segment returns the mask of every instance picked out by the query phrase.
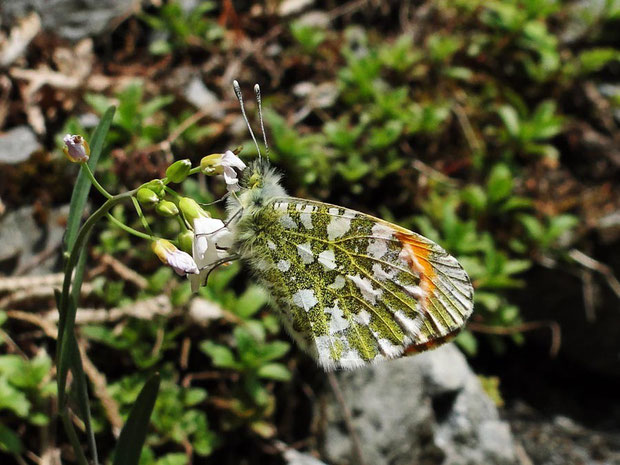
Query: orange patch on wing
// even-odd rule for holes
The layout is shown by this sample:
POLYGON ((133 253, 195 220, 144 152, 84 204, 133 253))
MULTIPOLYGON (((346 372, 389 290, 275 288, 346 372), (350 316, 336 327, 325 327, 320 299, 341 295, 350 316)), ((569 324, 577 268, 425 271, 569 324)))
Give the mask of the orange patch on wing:
POLYGON ((428 258, 431 252, 430 247, 425 243, 420 241, 410 234, 396 232, 395 235, 402 245, 407 254, 405 257, 411 269, 420 274, 421 284, 422 289, 428 292, 432 292, 435 288, 434 281, 436 274, 428 258))

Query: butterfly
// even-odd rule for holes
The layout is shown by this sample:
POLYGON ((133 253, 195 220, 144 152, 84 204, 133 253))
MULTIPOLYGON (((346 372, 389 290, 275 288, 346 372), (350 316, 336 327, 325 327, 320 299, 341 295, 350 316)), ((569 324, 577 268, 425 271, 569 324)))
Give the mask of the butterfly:
MULTIPOLYGON (((249 268, 255 278, 269 293, 284 325, 294 340, 326 370, 357 368, 370 363, 428 350, 455 338, 473 311, 473 288, 467 274, 457 260, 431 240, 399 226, 364 213, 331 204, 288 196, 280 183, 281 175, 264 160, 260 159, 251 163, 242 175, 239 191, 228 198, 229 227, 233 235, 233 248, 238 256, 249 268)), ((235 89, 246 121, 240 90, 235 80, 235 89)), ((258 103, 260 111, 260 94, 256 86, 258 103)))

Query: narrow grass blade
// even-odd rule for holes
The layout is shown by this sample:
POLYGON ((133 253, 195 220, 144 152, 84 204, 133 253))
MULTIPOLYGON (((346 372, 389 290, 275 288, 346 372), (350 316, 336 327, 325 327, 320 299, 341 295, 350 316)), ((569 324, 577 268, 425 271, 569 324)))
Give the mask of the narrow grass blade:
POLYGON ((82 420, 84 421, 89 444, 95 465, 99 465, 96 443, 94 433, 92 426, 90 408, 86 378, 83 368, 79 347, 74 336, 68 340, 71 347, 71 370, 74 376, 76 390, 77 392, 77 400, 82 420))
POLYGON ((161 380, 159 374, 155 374, 147 381, 139 394, 120 435, 116 449, 113 465, 137 465, 140 457, 141 451, 145 441, 150 418, 153 409, 156 401, 161 380))

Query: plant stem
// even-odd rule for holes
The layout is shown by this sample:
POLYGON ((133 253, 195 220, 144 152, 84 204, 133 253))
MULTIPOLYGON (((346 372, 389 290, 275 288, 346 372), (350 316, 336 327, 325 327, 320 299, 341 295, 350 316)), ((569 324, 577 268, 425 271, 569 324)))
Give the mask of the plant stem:
POLYGON ((85 171, 91 182, 100 193, 109 200, 113 198, 113 196, 104 189, 99 183, 96 179, 91 169, 87 163, 82 163, 81 165, 83 170, 85 171))
POLYGON ((128 233, 134 235, 143 239, 151 241, 157 239, 151 235, 141 232, 123 223, 115 217, 110 213, 108 211, 107 216, 110 221, 123 230, 128 233))
POLYGON ((137 199, 138 198, 132 197, 132 201, 135 209, 144 227, 151 236, 154 236, 149 224, 144 215, 137 199))
POLYGON ((63 409, 65 400, 64 391, 66 380, 69 344, 67 344, 68 334, 72 334, 75 321, 75 308, 72 309, 73 315, 68 315, 70 307, 69 303, 71 284, 73 272, 78 260, 81 251, 92 228, 97 222, 100 219, 106 215, 112 207, 125 200, 134 196, 135 190, 113 196, 109 199, 87 219, 80 229, 73 247, 71 251, 65 267, 65 272, 59 306, 59 311, 60 315, 58 329, 57 353, 58 367, 58 396, 59 408, 63 409))
POLYGON ((85 456, 83 451, 78 437, 69 417, 69 412, 65 409, 60 411, 59 414, 62 420, 64 428, 68 436, 69 440, 76 455, 76 460, 79 465, 88 465, 88 462, 85 456))

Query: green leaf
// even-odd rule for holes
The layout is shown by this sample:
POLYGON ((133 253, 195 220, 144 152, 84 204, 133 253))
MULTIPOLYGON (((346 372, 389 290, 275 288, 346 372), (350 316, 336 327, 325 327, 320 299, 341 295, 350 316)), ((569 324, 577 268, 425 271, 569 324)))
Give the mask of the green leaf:
POLYGON ((516 110, 512 106, 506 105, 502 105, 497 111, 505 126, 509 134, 513 138, 518 139, 520 132, 520 120, 516 110))
POLYGON ((461 196, 464 202, 471 206, 475 212, 479 212, 483 211, 486 207, 487 201, 487 197, 484 191, 480 186, 476 185, 469 185, 461 192, 461 196))
POLYGON ((113 465, 137 465, 140 457, 141 451, 145 441, 150 419, 157 397, 161 380, 159 374, 155 374, 146 382, 131 410, 128 418, 120 434, 114 457, 113 465))
POLYGON ((232 351, 227 347, 215 343, 211 341, 205 341, 200 344, 200 349, 212 359, 213 363, 216 367, 227 368, 237 368, 238 364, 232 351))
POLYGON ((23 446, 21 441, 18 435, 13 431, 0 423, 0 450, 11 454, 18 455, 23 452, 23 446))
POLYGON ((24 393, 13 387, 5 377, 0 377, 0 410, 5 409, 10 410, 18 416, 24 418, 29 414, 31 404, 24 393))
POLYGON ((538 219, 531 215, 519 215, 518 219, 523 226, 530 239, 532 239, 538 242, 542 241, 545 235, 545 231, 543 226, 538 219))
POLYGON ((275 360, 282 357, 290 350, 290 344, 285 341, 273 341, 261 347, 260 354, 260 359, 264 362, 275 360))
POLYGON ((579 219, 575 216, 567 214, 563 214, 555 217, 552 217, 549 222, 549 228, 547 232, 548 240, 552 242, 558 238, 563 234, 573 228, 579 223, 579 219))
POLYGON ((186 465, 188 462, 188 455, 184 453, 170 453, 165 455, 159 459, 155 463, 155 465, 186 465))
POLYGON ((236 314, 243 319, 246 319, 252 316, 264 306, 268 300, 268 295, 263 288, 255 285, 253 285, 248 287, 244 293, 238 299, 234 308, 236 314))
POLYGON ((531 267, 531 261, 524 259, 522 260, 509 260, 504 266, 504 273, 508 275, 518 274, 523 272, 527 270, 531 267))
POLYGON ((512 175, 509 168, 504 164, 497 164, 492 169, 487 182, 487 192, 490 203, 496 204, 506 199, 511 194, 513 187, 513 182, 512 175))
POLYGON ((596 48, 584 51, 579 54, 578 58, 580 65, 580 70, 583 74, 587 74, 599 71, 610 62, 616 61, 620 60, 620 51, 614 48, 596 48))
POLYGON ((269 363, 259 368, 257 372, 258 376, 279 381, 289 381, 292 377, 291 373, 286 366, 278 363, 269 363))
POLYGON ((477 352, 478 345, 476 339, 471 332, 467 330, 463 330, 456 338, 455 341, 464 352, 470 356, 474 356, 477 352))
POLYGON ((207 398, 207 391, 203 389, 199 388, 192 388, 186 390, 184 394, 184 404, 187 406, 193 406, 200 403, 207 398))
POLYGON ((78 404, 82 419, 85 425, 90 448, 93 456, 95 465, 98 465, 98 456, 94 434, 92 426, 91 416, 86 379, 82 364, 80 351, 74 336, 68 340, 73 345, 72 352, 71 368, 76 386, 78 404))

